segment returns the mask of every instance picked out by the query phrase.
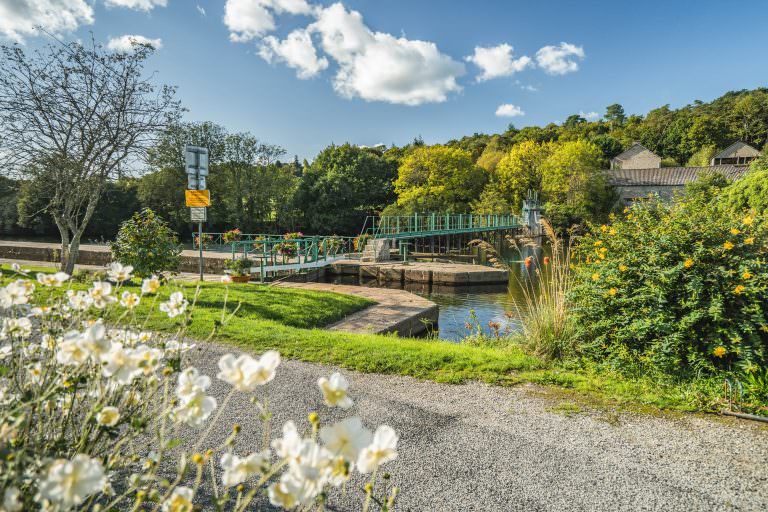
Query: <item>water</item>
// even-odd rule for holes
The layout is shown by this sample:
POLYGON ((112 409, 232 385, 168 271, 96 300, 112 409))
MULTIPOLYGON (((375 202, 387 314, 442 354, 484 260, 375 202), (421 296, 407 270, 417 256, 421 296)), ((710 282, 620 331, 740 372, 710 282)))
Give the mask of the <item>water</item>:
MULTIPOLYGON (((518 310, 515 304, 524 304, 525 300, 521 283, 530 278, 533 267, 526 269, 519 253, 510 251, 502 256, 511 265, 510 282, 506 285, 461 286, 457 287, 431 285, 419 283, 380 283, 374 280, 360 283, 358 276, 334 276, 329 278, 332 283, 404 289, 438 303, 440 309, 437 329, 435 333, 439 338, 458 342, 471 333, 466 323, 470 323, 475 333, 479 324, 485 334, 491 332, 490 321, 499 324, 501 332, 514 332, 520 329, 518 310)), ((538 258, 534 254, 534 262, 538 258)))

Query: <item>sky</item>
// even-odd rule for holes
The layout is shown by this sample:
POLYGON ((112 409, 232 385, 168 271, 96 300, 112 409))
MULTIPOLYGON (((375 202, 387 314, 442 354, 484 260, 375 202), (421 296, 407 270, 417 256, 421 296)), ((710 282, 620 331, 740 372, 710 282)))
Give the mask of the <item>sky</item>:
POLYGON ((727 91, 767 86, 768 70, 764 57, 768 52, 768 2, 762 0, 733 2, 672 0, 635 2, 611 0, 524 0, 345 0, 338 2, 315 0, 0 0, 0 40, 34 47, 46 41, 34 27, 41 26, 65 40, 94 37, 114 51, 129 51, 131 39, 148 41, 158 49, 148 64, 159 82, 176 85, 189 121, 215 121, 233 132, 245 131, 287 150, 287 158, 311 159, 330 143, 405 145, 419 135, 431 145, 474 133, 499 133, 511 123, 518 127, 560 122, 572 114, 598 119, 610 103, 621 103, 628 114, 642 114, 665 103, 677 108, 698 99, 709 102, 727 91))

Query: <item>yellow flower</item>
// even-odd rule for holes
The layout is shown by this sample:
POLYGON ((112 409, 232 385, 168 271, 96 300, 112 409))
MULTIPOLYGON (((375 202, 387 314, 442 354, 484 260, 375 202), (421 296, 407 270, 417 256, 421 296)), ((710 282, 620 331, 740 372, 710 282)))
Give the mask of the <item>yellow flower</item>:
POLYGON ((618 268, 620 272, 624 272, 628 270, 628 267, 626 265, 622 264, 620 264, 618 268))
POLYGON ((742 274, 742 278, 746 280, 747 279, 751 279, 749 278, 753 277, 751 273, 747 271, 746 271, 742 274))
POLYGON ((608 231, 608 226, 604 224, 605 225, 601 225, 600 230, 604 233, 608 231))
POLYGON ((740 295, 745 289, 746 288, 742 285, 738 285, 734 288, 733 293, 736 295, 740 295))
POLYGON ((754 238, 752 237, 744 239, 744 243, 747 245, 752 245, 754 242, 754 238))
POLYGON ((753 224, 754 218, 748 215, 742 220, 743 224, 748 226, 753 224))
POLYGON ((617 232, 615 228, 613 227, 611 227, 609 231, 609 234, 612 235, 616 235, 617 232))
POLYGON ((693 259, 689 258, 685 260, 683 264, 685 268, 689 268, 693 266, 694 264, 694 263, 693 259))
POLYGON ((760 329, 764 332, 768 333, 768 325, 764 324, 763 323, 760 327, 760 329))
POLYGON ((610 288, 608 292, 608 293, 610 296, 614 296, 616 295, 618 291, 617 288, 610 288))
POLYGON ((627 207, 625 207, 623 211, 624 214, 626 214, 630 212, 630 209, 627 207))
POLYGON ((740 230, 736 228, 731 228, 730 231, 731 234, 735 236, 736 235, 740 234, 740 230))
POLYGON ((601 244, 602 246, 602 241, 598 240, 592 244, 596 247, 600 246, 601 244))
POLYGON ((719 358, 722 358, 727 352, 727 350, 722 346, 717 346, 713 351, 713 355, 719 358))
POLYGON ((591 277, 593 281, 598 281, 600 279, 600 275, 597 273, 593 273, 591 277))
POLYGON ((733 242, 727 241, 723 244, 724 249, 727 250, 731 250, 734 246, 733 242))

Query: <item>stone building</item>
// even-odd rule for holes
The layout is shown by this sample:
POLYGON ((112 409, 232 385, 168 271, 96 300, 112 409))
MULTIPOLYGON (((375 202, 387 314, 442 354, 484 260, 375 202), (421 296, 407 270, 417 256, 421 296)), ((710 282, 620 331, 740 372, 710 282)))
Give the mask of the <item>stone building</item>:
POLYGON ((761 155, 761 152, 749 145, 741 141, 737 141, 729 146, 724 150, 714 156, 711 160, 711 166, 726 164, 739 165, 745 165, 757 158, 761 155))
POLYGON ((610 170, 627 169, 638 169, 657 168, 661 166, 661 158, 636 141, 631 147, 615 157, 610 162, 610 170))

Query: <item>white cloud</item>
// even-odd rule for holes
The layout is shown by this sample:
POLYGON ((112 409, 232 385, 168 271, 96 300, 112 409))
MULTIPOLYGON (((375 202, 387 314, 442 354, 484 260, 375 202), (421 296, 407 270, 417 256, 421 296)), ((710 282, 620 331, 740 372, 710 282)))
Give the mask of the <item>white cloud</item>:
POLYGON ((38 26, 47 31, 56 34, 75 30, 82 24, 92 24, 94 20, 92 7, 84 0, 13 0, 9 1, 0 1, 0 37, 22 42, 25 36, 39 35, 38 26))
POLYGON ((532 85, 528 84, 518 84, 522 90, 528 91, 531 92, 538 92, 539 89, 532 85))
POLYGON ((108 7, 120 7, 137 10, 149 11, 156 7, 166 7, 167 3, 167 0, 105 0, 105 5, 108 7))
POLYGON ((579 69, 578 60, 584 59, 585 53, 582 47, 565 42, 561 42, 559 46, 545 46, 538 50, 536 54, 536 60, 539 66, 547 73, 553 75, 562 75, 568 73, 577 71, 579 69))
POLYGON ((225 6, 224 22, 230 31, 230 40, 237 42, 245 42, 262 37, 275 29, 274 13, 309 14, 314 10, 305 0, 227 0, 225 6))
POLYGON ((579 114, 580 116, 589 121, 595 121, 599 119, 600 118, 600 114, 596 112, 592 111, 593 112, 586 112, 580 111, 579 114))
POLYGON ((359 12, 349 11, 339 2, 326 8, 318 9, 316 22, 309 26, 308 31, 320 33, 321 48, 338 63, 339 69, 334 79, 334 88, 341 95, 349 98, 358 97, 370 101, 381 101, 398 104, 415 105, 432 102, 444 102, 449 93, 462 90, 455 79, 464 74, 463 64, 440 52, 433 42, 397 38, 387 33, 373 32, 365 25, 359 12))
POLYGON ((132 51, 133 47, 133 43, 145 45, 147 44, 157 49, 162 48, 162 41, 160 38, 152 39, 139 35, 124 35, 120 37, 110 39, 107 45, 108 48, 115 51, 124 52, 132 51))
POLYGON ((475 47, 473 55, 465 58, 466 62, 472 62, 482 70, 482 74, 476 79, 480 82, 500 77, 510 76, 525 69, 533 64, 532 59, 527 56, 522 56, 518 58, 513 58, 513 47, 505 43, 494 47, 475 47))
POLYGON ((196 10, 203 16, 206 16, 206 11, 201 5, 197 4, 196 6, 196 10))
POLYGON ((495 113, 496 117, 513 117, 524 116, 525 112, 519 107, 515 105, 511 104, 501 104, 497 109, 495 113))
POLYGON ((290 67, 296 69, 298 78, 303 79, 310 79, 328 67, 329 61, 324 57, 318 57, 309 32, 302 29, 297 29, 290 33, 285 40, 281 41, 272 35, 265 38, 259 51, 259 55, 270 64, 275 60, 283 61, 290 67))

